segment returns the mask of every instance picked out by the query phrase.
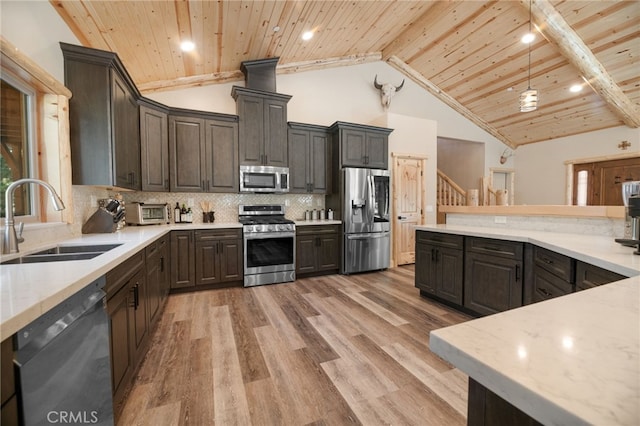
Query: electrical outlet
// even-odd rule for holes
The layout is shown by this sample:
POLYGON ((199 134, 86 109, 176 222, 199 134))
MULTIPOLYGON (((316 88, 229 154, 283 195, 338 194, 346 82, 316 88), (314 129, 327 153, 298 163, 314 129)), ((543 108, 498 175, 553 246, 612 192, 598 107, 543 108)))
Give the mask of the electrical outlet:
POLYGON ((290 205, 290 201, 289 199, 285 199, 284 204, 287 207, 291 206, 290 205))
POLYGON ((507 222, 507 217, 505 216, 495 216, 494 219, 494 223, 499 224, 506 224, 507 222))
POLYGON ((193 208, 194 206, 194 198, 188 198, 187 201, 187 207, 189 207, 193 208))
POLYGON ((90 198, 90 207, 98 207, 97 197, 93 195, 91 195, 90 198))

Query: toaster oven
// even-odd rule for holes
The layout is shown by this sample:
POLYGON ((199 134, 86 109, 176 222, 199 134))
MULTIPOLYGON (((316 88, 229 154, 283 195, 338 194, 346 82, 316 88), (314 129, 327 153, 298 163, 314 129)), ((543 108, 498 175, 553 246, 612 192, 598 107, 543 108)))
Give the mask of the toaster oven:
POLYGON ((166 224, 170 223, 168 213, 167 204, 148 204, 140 202, 134 202, 126 206, 126 221, 128 224, 139 225, 166 224))

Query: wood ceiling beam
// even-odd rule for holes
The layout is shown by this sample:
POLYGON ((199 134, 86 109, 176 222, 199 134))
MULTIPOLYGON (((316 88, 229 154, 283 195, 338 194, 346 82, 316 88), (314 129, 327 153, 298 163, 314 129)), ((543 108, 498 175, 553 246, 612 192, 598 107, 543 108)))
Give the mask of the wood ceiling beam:
POLYGON ((443 91, 436 85, 427 79, 421 74, 396 56, 391 56, 387 59, 387 63, 398 70, 411 79, 441 101, 494 137, 513 149, 517 148, 517 144, 502 134, 496 129, 473 113, 449 95, 443 91))
MULTIPOLYGON (((242 71, 233 71, 214 73, 174 79, 150 82, 137 84, 138 90, 143 94, 147 94, 155 92, 182 89, 192 87, 231 82, 245 80, 242 71)), ((276 70, 277 74, 286 74, 331 68, 335 67, 356 65, 366 63, 379 61, 383 58, 380 52, 349 55, 342 57, 288 63, 276 66, 276 70)))
MULTIPOLYGON (((614 113, 628 126, 632 128, 640 128, 640 113, 635 105, 622 90, 584 42, 548 0, 531 0, 531 13, 535 24, 548 41, 556 46, 569 63, 578 69, 585 80, 600 96, 614 113)), ((525 0, 519 0, 522 6, 529 10, 529 2, 525 0)))

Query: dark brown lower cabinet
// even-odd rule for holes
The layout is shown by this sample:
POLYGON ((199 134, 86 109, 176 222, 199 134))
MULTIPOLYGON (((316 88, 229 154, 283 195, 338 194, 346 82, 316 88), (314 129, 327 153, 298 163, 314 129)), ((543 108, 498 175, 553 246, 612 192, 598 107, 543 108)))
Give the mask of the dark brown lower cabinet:
POLYGON ((200 288, 214 288, 218 286, 227 286, 235 284, 241 284, 244 276, 243 263, 243 249, 242 230, 238 228, 231 229, 171 231, 171 290, 186 290, 200 288))
POLYGON ((500 426, 504 425, 537 426, 542 424, 540 423, 519 409, 490 391, 472 378, 469 378, 468 409, 467 426, 500 426))
POLYGON ((243 279, 243 250, 242 231, 239 229, 228 229, 224 230, 209 230, 195 231, 195 286, 212 285, 226 285, 231 282, 240 281, 243 279))
POLYGON ((463 236, 418 231, 416 239, 416 257, 415 286, 428 295, 435 296, 440 299, 461 306, 463 301, 464 241, 463 236))
POLYGON ((110 342, 114 407, 116 418, 120 410, 126 390, 140 361, 144 358, 149 340, 149 327, 147 305, 147 295, 145 264, 145 251, 143 250, 106 274, 107 310, 110 320, 110 342))
POLYGON ((171 275, 170 285, 171 289, 175 289, 195 286, 195 258, 194 231, 190 230, 184 230, 180 231, 172 231, 170 248, 171 252, 171 275))
POLYGON ((1 363, 0 377, 1 379, 1 425, 11 426, 19 424, 19 417, 17 399, 17 386, 15 378, 15 373, 13 361, 14 357, 13 341, 13 337, 10 337, 1 342, 0 364, 1 363))
POLYGON ((532 285, 532 301, 533 303, 569 294, 573 292, 573 284, 564 280, 548 271, 537 266, 534 266, 533 280, 532 285))
POLYGON ((169 291, 169 260, 168 255, 169 237, 165 236, 146 247, 145 251, 147 276, 146 280, 147 288, 147 295, 149 322, 151 324, 155 323, 158 319, 161 312, 161 307, 163 306, 169 291))
POLYGON ((337 273, 340 265, 340 242, 339 225, 310 225, 296 227, 296 276, 299 277, 337 273))
POLYGON ((598 286, 627 278, 627 277, 616 273, 581 261, 577 261, 576 270, 576 291, 584 290, 598 286))
POLYGON ((472 237, 467 237, 465 245, 464 300, 464 307, 481 315, 489 315, 522 306, 523 290, 523 263, 524 247, 523 243, 472 237))

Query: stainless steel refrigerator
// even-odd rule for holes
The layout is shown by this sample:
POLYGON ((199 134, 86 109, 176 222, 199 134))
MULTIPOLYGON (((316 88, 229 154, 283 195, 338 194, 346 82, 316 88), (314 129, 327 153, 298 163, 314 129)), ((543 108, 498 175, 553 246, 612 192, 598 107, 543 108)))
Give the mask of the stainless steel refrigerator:
POLYGON ((345 168, 341 170, 340 181, 341 214, 343 222, 343 257, 341 267, 341 273, 345 274, 384 269, 388 268, 390 260, 389 171, 376 169, 354 168, 345 168))

